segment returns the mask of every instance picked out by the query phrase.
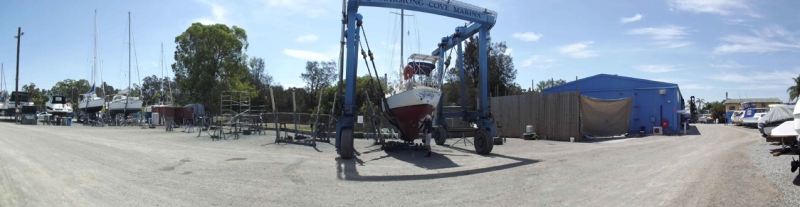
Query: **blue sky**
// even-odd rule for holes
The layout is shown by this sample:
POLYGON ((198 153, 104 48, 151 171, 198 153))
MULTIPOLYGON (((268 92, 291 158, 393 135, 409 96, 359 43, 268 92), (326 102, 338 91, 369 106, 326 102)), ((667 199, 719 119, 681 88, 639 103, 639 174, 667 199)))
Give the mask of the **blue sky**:
MULTIPOLYGON (((792 83, 791 78, 800 74, 800 1, 689 0, 616 1, 540 0, 521 0, 489 1, 463 0, 498 12, 498 22, 492 31, 492 41, 506 41, 518 71, 517 82, 526 89, 534 81, 553 78, 569 80, 604 73, 678 83, 686 99, 693 95, 706 100, 722 100, 728 91, 730 98, 747 97, 776 97, 785 101, 789 98, 785 91, 792 83)), ((269 73, 280 83, 289 86, 302 86, 301 74, 307 60, 332 60, 338 58, 341 0, 184 1, 147 1, 0 1, 0 37, 0 62, 4 63, 7 85, 13 89, 17 26, 23 28, 20 86, 31 82, 48 89, 58 81, 66 79, 88 79, 90 75, 94 9, 98 10, 101 56, 103 60, 103 79, 115 86, 127 85, 127 35, 127 12, 131 11, 133 28, 141 77, 160 73, 160 44, 163 42, 167 65, 173 63, 174 39, 193 22, 220 23, 242 27, 247 31, 250 45, 247 55, 265 58, 269 73)), ((397 10, 365 7, 360 9, 380 74, 394 72, 400 63, 399 46, 397 10)), ((441 37, 451 34, 454 28, 466 22, 429 14, 407 12, 406 33, 405 56, 416 52, 429 54, 441 37)))

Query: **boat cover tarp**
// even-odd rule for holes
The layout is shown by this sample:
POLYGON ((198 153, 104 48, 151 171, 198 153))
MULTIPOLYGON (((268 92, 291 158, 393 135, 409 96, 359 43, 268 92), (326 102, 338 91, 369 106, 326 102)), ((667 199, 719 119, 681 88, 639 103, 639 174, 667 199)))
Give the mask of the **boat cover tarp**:
POLYGON ((205 113, 204 109, 204 105, 197 103, 193 103, 195 104, 189 104, 184 106, 183 108, 192 108, 193 110, 193 114, 196 115, 204 115, 205 113))
POLYGON ((767 124, 775 122, 787 121, 793 119, 793 111, 795 106, 793 105, 780 105, 778 106, 772 107, 771 110, 760 119, 758 121, 759 124, 767 124))
POLYGON ((431 63, 423 62, 409 62, 407 66, 411 66, 414 70, 415 74, 421 75, 425 75, 427 76, 431 74, 432 70, 436 68, 435 64, 431 63))
POLYGON ((597 136, 613 136, 628 133, 628 129, 632 110, 633 99, 629 98, 613 100, 604 100, 581 96, 581 100, 580 104, 582 129, 583 134, 597 136))
POLYGON ((794 121, 787 121, 772 130, 770 136, 775 137, 787 137, 798 136, 798 135, 794 128, 794 121))

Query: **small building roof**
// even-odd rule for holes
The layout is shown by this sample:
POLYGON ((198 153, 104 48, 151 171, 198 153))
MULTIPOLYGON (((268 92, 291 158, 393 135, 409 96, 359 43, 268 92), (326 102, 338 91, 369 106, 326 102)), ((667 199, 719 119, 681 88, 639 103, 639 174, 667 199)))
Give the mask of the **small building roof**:
POLYGON ((778 98, 737 98, 735 99, 727 99, 722 102, 725 103, 732 103, 739 104, 745 102, 767 103, 782 103, 782 101, 778 98))
POLYGON ((580 87, 577 90, 583 91, 596 90, 608 90, 631 89, 654 88, 678 88, 677 84, 629 77, 607 74, 599 74, 574 81, 568 82, 564 84, 544 89, 543 89, 542 93, 564 92, 576 90, 576 84, 580 87))

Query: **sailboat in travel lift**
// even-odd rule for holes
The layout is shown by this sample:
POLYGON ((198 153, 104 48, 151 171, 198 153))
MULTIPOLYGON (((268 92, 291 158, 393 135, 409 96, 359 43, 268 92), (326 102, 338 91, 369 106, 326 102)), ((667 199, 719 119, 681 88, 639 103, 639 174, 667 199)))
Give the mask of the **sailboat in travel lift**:
MULTIPOLYGON (((400 70, 402 79, 397 91, 394 95, 389 96, 386 100, 388 107, 395 119, 401 133, 401 138, 406 141, 413 141, 419 137, 419 127, 422 120, 427 116, 432 114, 438 105, 441 95, 441 84, 437 83, 432 75, 436 66, 439 57, 420 54, 413 54, 408 58, 409 62, 400 70)), ((403 56, 403 25, 401 22, 401 56, 403 56)), ((401 9, 401 19, 404 17, 401 9)))
MULTIPOLYGON (((129 14, 129 23, 128 27, 129 31, 129 41, 128 48, 129 52, 128 69, 129 84, 128 88, 120 92, 116 95, 113 98, 108 104, 108 107, 112 117, 115 117, 116 114, 121 114, 125 116, 132 113, 139 113, 142 109, 143 101, 138 97, 130 97, 131 89, 130 85, 131 79, 131 45, 133 44, 131 34, 130 11, 129 14)), ((138 63, 137 66, 138 69, 138 63)))
POLYGON ((98 34, 97 25, 97 12, 95 9, 94 39, 94 56, 91 77, 92 82, 92 86, 89 91, 82 95, 83 99, 78 103, 78 108, 86 114, 92 114, 101 111, 104 105, 104 101, 102 97, 98 97, 96 93, 95 77, 97 73, 98 66, 97 53, 98 46, 97 45, 97 38, 98 34))

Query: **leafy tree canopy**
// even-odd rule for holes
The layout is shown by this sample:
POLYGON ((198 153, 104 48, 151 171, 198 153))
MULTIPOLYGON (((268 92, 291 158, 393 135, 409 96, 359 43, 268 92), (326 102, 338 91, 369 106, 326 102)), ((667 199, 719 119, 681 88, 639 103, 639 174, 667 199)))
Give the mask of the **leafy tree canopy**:
POLYGON ((247 57, 244 53, 248 46, 247 35, 244 29, 235 26, 229 27, 223 24, 205 25, 198 23, 194 23, 185 31, 175 38, 176 48, 174 55, 175 62, 172 67, 179 90, 185 95, 186 101, 204 104, 209 111, 218 111, 220 107, 220 94, 224 91, 234 90, 249 91, 252 97, 258 96, 255 88, 248 79, 250 75, 247 65, 247 57))

